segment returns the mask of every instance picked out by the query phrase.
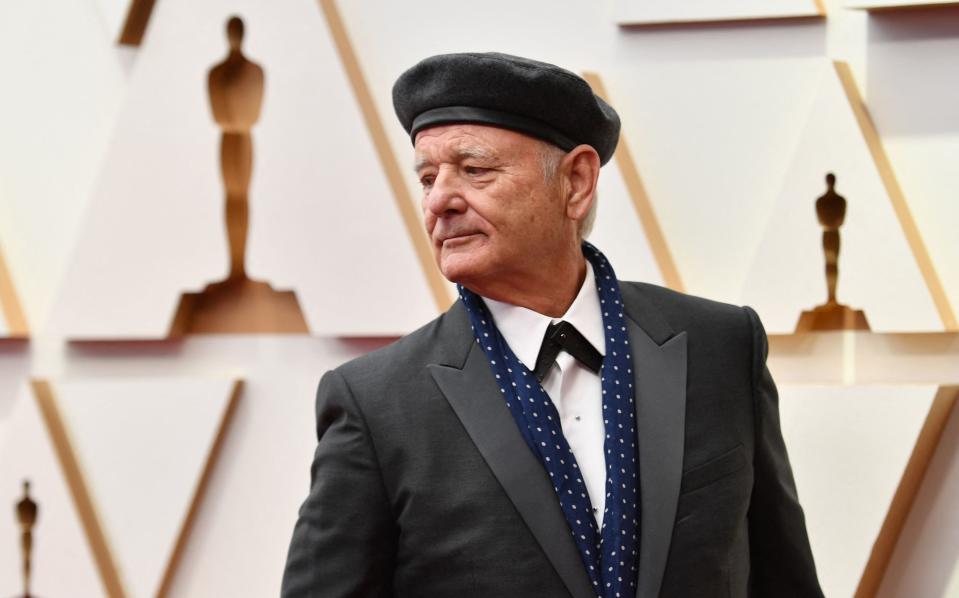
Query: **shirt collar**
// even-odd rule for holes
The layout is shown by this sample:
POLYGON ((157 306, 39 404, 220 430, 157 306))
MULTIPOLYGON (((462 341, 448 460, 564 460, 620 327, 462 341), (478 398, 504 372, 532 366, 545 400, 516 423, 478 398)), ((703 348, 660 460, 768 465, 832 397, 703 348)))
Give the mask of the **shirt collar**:
POLYGON ((540 348, 548 326, 552 322, 564 320, 573 325, 601 354, 605 355, 605 340, 600 305, 592 267, 587 259, 585 279, 577 295, 565 314, 560 318, 552 318, 527 308, 483 297, 498 329, 516 356, 532 371, 535 367, 540 348))

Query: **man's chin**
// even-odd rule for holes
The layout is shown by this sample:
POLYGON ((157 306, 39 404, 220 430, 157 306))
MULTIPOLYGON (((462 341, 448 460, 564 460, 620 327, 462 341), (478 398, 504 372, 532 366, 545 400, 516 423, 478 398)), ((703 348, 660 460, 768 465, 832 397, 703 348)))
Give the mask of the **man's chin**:
POLYGON ((440 269, 442 274, 449 282, 460 285, 469 286, 469 282, 471 279, 470 273, 468 269, 458 268, 452 268, 446 267, 440 269))
POLYGON ((467 256, 455 255, 453 256, 445 256, 439 265, 439 269, 446 279, 455 284, 459 284, 465 286, 470 286, 470 282, 480 278, 484 269, 476 260, 467 258, 467 256))

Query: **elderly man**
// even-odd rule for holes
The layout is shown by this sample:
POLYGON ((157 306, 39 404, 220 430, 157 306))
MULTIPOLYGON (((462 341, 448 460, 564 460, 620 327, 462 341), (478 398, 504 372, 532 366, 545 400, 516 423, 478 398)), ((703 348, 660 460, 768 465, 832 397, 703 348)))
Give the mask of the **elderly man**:
POLYGON ((619 136, 619 116, 576 75, 552 65, 501 54, 455 54, 430 57, 401 75, 394 88, 394 106, 414 145, 425 223, 440 271, 459 286, 460 300, 445 314, 391 346, 341 366, 322 377, 317 396, 317 443, 310 489, 294 531, 283 583, 283 596, 602 598, 626 597, 821 596, 779 424, 776 391, 765 365, 766 336, 753 310, 714 303, 645 284, 619 281, 602 252, 584 241, 595 206, 599 168, 611 158, 619 136))

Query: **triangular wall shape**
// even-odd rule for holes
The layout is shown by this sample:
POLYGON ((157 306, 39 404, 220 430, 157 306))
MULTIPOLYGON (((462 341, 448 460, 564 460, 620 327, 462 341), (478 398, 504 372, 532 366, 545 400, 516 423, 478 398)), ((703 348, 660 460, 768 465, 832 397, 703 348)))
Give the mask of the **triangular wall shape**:
POLYGON ((0 244, 9 275, 19 294, 21 307, 32 334, 43 330, 51 313, 96 176, 106 152, 116 113, 124 95, 124 76, 93 0, 66 3, 53 0, 0 3, 0 53, 3 57, 4 87, 0 123, 3 139, 0 145, 0 244))
POLYGON ((70 488, 64 476, 63 469, 37 401, 29 388, 23 386, 13 410, 5 423, 4 441, 0 446, 0 504, 3 508, 0 518, 0 567, 1 593, 6 596, 21 593, 21 554, 19 542, 20 530, 10 509, 22 496, 22 481, 27 478, 31 484, 30 495, 39 507, 37 520, 34 530, 32 593, 37 596, 107 596, 70 488))
MULTIPOLYGON (((635 162, 627 139, 621 135, 614 157, 601 172, 599 186, 599 209, 603 210, 603 218, 597 216, 591 240, 605 251, 617 268, 617 276, 621 279, 642 281, 669 287, 678 291, 685 290, 674 260, 635 162)), ((612 103, 604 81, 598 73, 589 72, 582 74, 599 96, 612 103)))
MULTIPOLYGON (((135 5, 143 4, 143 0, 92 0, 99 15, 103 27, 109 39, 115 43, 120 39, 130 12, 135 5)), ((153 0, 148 0, 151 5, 153 0)))
POLYGON ((281 583, 285 561, 297 512, 309 490, 310 466, 316 446, 314 402, 317 380, 316 373, 362 351, 344 351, 342 342, 312 343, 308 353, 280 350, 289 357, 277 370, 277 364, 249 372, 242 400, 224 444, 221 456, 209 484, 169 591, 168 596, 267 596, 276 594, 281 583), (232 571, 250 571, 251 575, 234 575, 232 571))
POLYGON ((879 386, 841 387, 781 385, 779 389, 782 426, 823 590, 827 596, 852 596, 867 578, 881 577, 888 559, 885 544, 895 544, 904 516, 899 510, 908 510, 929 458, 944 424, 943 413, 947 413, 956 396, 939 396, 937 386, 879 386))
POLYGON ((598 211, 593 230, 588 240, 604 252, 612 264, 619 279, 647 282, 664 286, 668 286, 656 253, 651 246, 633 204, 630 190, 626 185, 620 165, 614 160, 602 168, 598 185, 598 211))
POLYGON ((163 378, 138 380, 75 380, 58 382, 53 387, 61 415, 103 530, 109 543, 117 571, 126 595, 132 597, 163 596, 170 583, 177 560, 186 540, 196 503, 201 499, 206 477, 214 464, 216 450, 225 432, 239 396, 239 383, 226 379, 163 378), (146 534, 143 530, 148 521, 152 533, 146 534))
POLYGON ((802 118, 814 101, 810 87, 817 80, 818 62, 807 58, 780 61, 730 60, 645 63, 603 71, 604 80, 617 92, 612 96, 623 123, 623 139, 628 140, 635 160, 687 292, 723 301, 738 302, 753 250, 762 239, 762 231, 801 128, 796 117, 802 118), (742 127, 743 122, 755 122, 755 127, 742 127))
POLYGON ((935 448, 909 514, 903 523, 899 540, 889 555, 889 561, 879 587, 873 595, 877 598, 898 598, 904 596, 931 596, 954 597, 959 595, 959 514, 954 505, 959 504, 959 413, 955 405, 959 386, 940 387, 940 394, 951 393, 953 400, 952 411, 943 427, 941 440, 935 448))
POLYGON ((311 332, 320 335, 390 335, 409 331, 437 314, 437 307, 384 175, 320 9, 314 0, 299 0, 270 7, 254 1, 193 3, 186 0, 164 0, 156 5, 129 81, 129 92, 75 252, 75 260, 65 279, 55 319, 56 327, 73 339, 120 338, 161 338, 167 334, 180 294, 224 277, 228 260, 223 217, 224 197, 217 156, 220 132, 210 116, 206 71, 226 55, 225 23, 231 14, 241 15, 246 25, 244 53, 264 68, 266 84, 261 118, 252 130, 254 161, 249 200, 250 212, 247 269, 253 278, 270 282, 274 288, 295 290, 311 332))
POLYGON ((800 313, 826 301, 822 232, 815 210, 815 200, 826 191, 826 173, 836 174, 836 191, 847 199, 846 219, 840 230, 841 246, 839 257, 838 302, 864 310, 872 330, 886 332, 943 330, 944 323, 895 210, 889 194, 834 65, 823 60, 816 99, 806 118, 805 125, 784 178, 781 190, 743 288, 742 301, 756 308, 770 333, 792 333, 800 313))

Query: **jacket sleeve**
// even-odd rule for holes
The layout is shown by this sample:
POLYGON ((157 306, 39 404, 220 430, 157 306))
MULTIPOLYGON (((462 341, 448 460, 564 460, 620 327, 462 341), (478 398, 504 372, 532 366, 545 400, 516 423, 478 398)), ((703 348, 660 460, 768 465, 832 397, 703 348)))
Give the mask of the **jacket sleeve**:
POLYGON ((390 597, 395 553, 396 531, 373 443, 366 422, 344 377, 335 370, 325 374, 319 384, 316 401, 317 432, 318 442, 311 469, 311 485, 309 494, 302 506, 294 529, 282 583, 281 596, 285 598, 315 597, 322 598, 359 597, 390 597))
POLYGON ((808 538, 803 511, 800 505, 780 426, 778 393, 766 364, 768 345, 766 335, 758 316, 752 309, 745 307, 753 332, 753 383, 755 444, 754 465, 754 483, 748 517, 750 541, 751 581, 751 595, 759 598, 822 597, 808 538))

